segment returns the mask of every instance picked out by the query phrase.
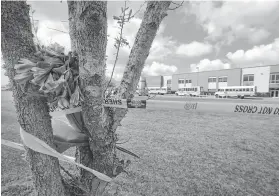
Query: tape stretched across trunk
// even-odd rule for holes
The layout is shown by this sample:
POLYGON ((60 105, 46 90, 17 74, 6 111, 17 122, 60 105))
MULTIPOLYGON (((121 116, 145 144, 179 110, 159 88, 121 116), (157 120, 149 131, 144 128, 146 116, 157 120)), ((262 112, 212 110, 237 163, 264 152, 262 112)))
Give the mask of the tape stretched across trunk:
POLYGON ((100 179, 107 182, 110 182, 112 179, 104 174, 101 173, 97 171, 87 167, 81 164, 77 163, 72 159, 71 159, 67 156, 61 154, 52 148, 47 144, 43 141, 28 133, 21 128, 20 129, 20 135, 23 142, 27 147, 37 152, 41 153, 58 158, 59 160, 67 162, 78 166, 90 172, 100 179))

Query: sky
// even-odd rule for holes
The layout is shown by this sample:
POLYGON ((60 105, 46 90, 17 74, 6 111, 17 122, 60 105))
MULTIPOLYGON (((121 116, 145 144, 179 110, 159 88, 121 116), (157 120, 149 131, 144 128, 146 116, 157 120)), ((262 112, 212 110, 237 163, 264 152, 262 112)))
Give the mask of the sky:
MULTIPOLYGON (((171 75, 175 73, 189 72, 257 66, 279 64, 279 1, 246 1, 185 1, 182 7, 175 10, 169 10, 161 25, 153 42, 150 53, 142 73, 143 76, 171 75)), ((56 42, 65 47, 66 51, 70 51, 70 39, 68 33, 69 29, 68 24, 68 13, 66 1, 27 1, 35 12, 33 15, 34 20, 38 21, 38 30, 37 35, 41 43, 45 45, 56 42), (51 30, 57 29, 61 31, 51 30)), ((124 5, 124 1, 109 1, 107 15, 108 21, 107 68, 107 75, 111 74, 112 69, 115 57, 114 39, 119 32, 116 21, 113 20, 113 16, 119 16, 124 5)), ((147 4, 142 1, 127 1, 127 6, 137 13, 133 19, 124 27, 124 36, 132 47, 137 32, 140 25, 147 4)), ((129 55, 131 48, 127 47, 123 47, 120 51, 120 57, 116 66, 114 74, 114 79, 119 81, 122 77, 129 55)), ((1 82, 3 86, 8 81, 1 70, 1 82)), ((170 7, 176 7, 173 3, 170 7)))

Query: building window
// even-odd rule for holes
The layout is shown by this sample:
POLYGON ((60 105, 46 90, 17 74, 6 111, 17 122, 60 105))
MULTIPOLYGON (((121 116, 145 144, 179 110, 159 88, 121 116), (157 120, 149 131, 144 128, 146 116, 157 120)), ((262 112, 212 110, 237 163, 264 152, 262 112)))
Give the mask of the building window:
POLYGON ((216 77, 209 77, 208 80, 209 83, 216 83, 216 77))
POLYGON ((278 84, 279 82, 279 73, 274 73, 276 74, 270 74, 270 84, 278 84))
POLYGON ((180 84, 184 84, 184 81, 186 80, 182 79, 178 79, 178 83, 180 84))
POLYGON ((254 82, 254 75, 253 74, 247 75, 249 74, 243 76, 243 80, 244 82, 249 81, 250 82, 254 82))
POLYGON ((185 80, 185 82, 186 84, 191 83, 192 83, 191 80, 185 80))
POLYGON ((218 82, 227 82, 227 76, 223 76, 225 77, 220 77, 218 78, 218 82))
POLYGON ((245 74, 247 75, 243 75, 243 85, 246 86, 253 86, 254 84, 254 75, 252 74, 245 74))

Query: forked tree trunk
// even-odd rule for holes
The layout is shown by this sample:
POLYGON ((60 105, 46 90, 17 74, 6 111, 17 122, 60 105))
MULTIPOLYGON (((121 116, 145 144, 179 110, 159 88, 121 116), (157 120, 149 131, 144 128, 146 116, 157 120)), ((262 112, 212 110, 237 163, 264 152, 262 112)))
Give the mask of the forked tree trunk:
MULTIPOLYGON (((128 110, 115 110, 111 108, 102 108, 102 102, 103 92, 105 87, 104 83, 105 75, 105 56, 107 41, 107 2, 89 1, 86 2, 82 1, 68 1, 70 31, 70 35, 72 43, 72 49, 76 51, 79 57, 80 78, 84 81, 81 88, 86 98, 82 104, 82 111, 86 129, 84 130, 89 136, 90 149, 83 147, 79 148, 79 158, 82 163, 101 172, 113 177, 119 173, 114 172, 116 166, 121 164, 116 157, 115 149, 116 137, 115 132, 120 122, 128 110)), ((167 15, 166 13, 171 2, 148 2, 147 6, 141 26, 137 34, 135 42, 121 83, 120 98, 126 98, 135 91, 146 59, 147 59, 152 43, 162 20, 167 15)), ((100 182, 97 178, 93 178, 88 172, 82 171, 82 179, 86 181, 87 186, 91 191, 92 195, 100 195, 95 191, 98 190, 101 195, 104 186, 97 188, 100 182)))
MULTIPOLYGON (((30 58, 35 51, 29 15, 29 6, 27 6, 26 2, 20 1, 1 1, 1 15, 2 19, 1 30, 1 44, 3 57, 10 81, 13 85, 13 96, 17 114, 18 122, 25 131, 35 136, 44 141, 49 145, 53 147, 53 135, 51 122, 51 118, 49 114, 49 110, 46 99, 41 97, 28 96, 22 92, 18 85, 13 80, 15 72, 13 68, 14 64, 18 62, 19 58, 30 58)), ((43 196, 63 196, 65 191, 62 182, 59 167, 59 163, 57 159, 50 156, 35 152, 27 148, 27 160, 30 166, 36 191, 34 195, 43 196)), ((30 84, 28 84, 25 90, 31 92, 36 91, 35 87, 30 84)))

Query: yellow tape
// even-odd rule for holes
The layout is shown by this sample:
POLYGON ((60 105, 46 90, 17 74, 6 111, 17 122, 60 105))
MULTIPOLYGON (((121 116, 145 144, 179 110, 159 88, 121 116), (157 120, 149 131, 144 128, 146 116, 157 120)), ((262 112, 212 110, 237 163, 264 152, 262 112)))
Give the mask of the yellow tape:
POLYGON ((74 164, 94 174, 95 176, 104 181, 110 182, 112 179, 104 174, 101 173, 97 171, 87 167, 81 164, 77 163, 71 159, 59 153, 44 142, 36 137, 28 133, 21 128, 20 129, 20 133, 23 143, 29 148, 37 152, 38 152, 52 156, 58 158, 59 160, 74 164))
POLYGON ((148 109, 159 109, 182 110, 194 112, 196 111, 201 112, 207 112, 232 113, 236 114, 257 115, 263 115, 268 116, 279 117, 279 104, 273 104, 263 103, 265 104, 257 103, 248 103, 240 102, 236 103, 228 102, 208 102, 195 100, 187 101, 165 101, 149 100, 148 103, 148 109))
MULTIPOLYGON (((81 164, 75 162, 75 158, 64 155, 59 153, 44 142, 36 137, 28 133, 21 128, 20 129, 20 135, 23 142, 27 147, 37 152, 41 153, 58 158, 59 160, 67 162, 73 164, 82 168, 90 172, 100 179, 109 183, 112 179, 106 175, 85 166, 81 164)), ((3 139, 1 143, 7 146, 15 148, 20 150, 24 150, 23 145, 12 142, 3 139)))
MULTIPOLYGON (((25 149, 23 145, 18 143, 12 142, 7 140, 1 139, 1 144, 9 147, 17 149, 23 151, 25 151, 25 149)), ((73 161, 75 161, 75 159, 76 158, 72 157, 66 155, 62 155, 73 161)))
MULTIPOLYGON (((261 103, 251 103, 240 102, 236 103, 228 102, 214 102, 194 100, 186 101, 176 101, 154 100, 148 100, 148 109, 160 109, 181 110, 188 111, 195 112, 193 111, 209 112, 230 113, 252 115, 264 115, 268 116, 279 117, 279 104, 261 103)), ((51 113, 52 116, 60 116, 65 114, 74 113, 77 111, 82 111, 81 107, 78 108, 68 109, 64 111, 56 112, 51 113)))
POLYGON ((1 139, 1 144, 6 145, 4 146, 8 146, 19 150, 25 151, 24 146, 21 144, 20 144, 13 142, 7 140, 1 139))

